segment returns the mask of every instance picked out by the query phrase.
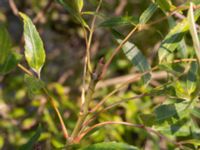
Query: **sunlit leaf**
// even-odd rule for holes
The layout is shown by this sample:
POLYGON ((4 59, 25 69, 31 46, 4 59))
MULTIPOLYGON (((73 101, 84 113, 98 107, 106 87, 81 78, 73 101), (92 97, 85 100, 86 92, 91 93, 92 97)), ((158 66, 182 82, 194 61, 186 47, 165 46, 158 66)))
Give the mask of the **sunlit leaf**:
POLYGON ((36 131, 35 133, 26 144, 20 147, 19 150, 32 150, 34 146, 34 145, 38 140, 42 131, 42 130, 41 126, 39 126, 36 131))
POLYGON ((196 28, 194 14, 193 9, 193 5, 194 4, 190 3, 190 8, 188 14, 188 18, 190 33, 192 37, 193 42, 195 51, 199 62, 199 66, 200 64, 200 44, 196 28))
POLYGON ((74 1, 68 0, 57 0, 70 14, 74 17, 76 21, 77 21, 84 26, 88 28, 88 25, 87 24, 81 15, 81 11, 83 7, 83 0, 72 0, 74 1))
POLYGON ((198 107, 194 107, 191 112, 194 116, 200 119, 200 108, 198 107))
POLYGON ((100 143, 89 146, 85 148, 81 148, 80 150, 140 150, 134 146, 128 145, 123 143, 109 142, 102 142, 104 143, 100 143))
POLYGON ((44 48, 43 43, 39 34, 31 20, 28 16, 22 13, 20 13, 21 18, 22 17, 24 24, 24 30, 25 48, 25 56, 27 61, 29 65, 38 75, 40 78, 40 73, 43 66, 45 62, 45 57, 46 57, 44 48))
POLYGON ((106 20, 99 25, 102 27, 111 27, 111 28, 119 26, 131 25, 135 25, 134 26, 138 24, 138 19, 134 17, 126 16, 124 17, 118 17, 110 18, 106 20))
MULTIPOLYGON (((139 71, 143 73, 151 70, 151 66, 149 64, 147 60, 140 50, 132 43, 128 41, 122 46, 123 51, 126 56, 139 71)), ((113 29, 113 34, 115 37, 118 43, 121 43, 123 38, 122 39, 123 35, 118 32, 114 30, 113 29)), ((142 75, 143 84, 147 85, 149 82, 151 78, 151 74, 149 73, 148 73, 143 76, 142 75)))
POLYGON ((142 14, 139 19, 140 24, 146 24, 144 23, 148 22, 149 18, 150 19, 157 9, 157 8, 156 4, 153 3, 150 5, 149 6, 142 14))

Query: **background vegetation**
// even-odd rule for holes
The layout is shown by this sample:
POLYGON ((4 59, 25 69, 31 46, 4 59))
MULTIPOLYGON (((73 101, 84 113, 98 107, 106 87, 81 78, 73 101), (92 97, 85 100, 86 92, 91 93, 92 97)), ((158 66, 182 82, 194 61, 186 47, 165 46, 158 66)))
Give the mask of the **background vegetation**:
MULTIPOLYGON (((99 0, 84 0, 84 5, 81 16, 90 27, 94 15, 96 18, 95 29, 90 50, 92 69, 96 66, 103 57, 106 61, 110 59, 114 50, 128 33, 136 26, 137 29, 125 44, 128 48, 136 45, 135 51, 139 51, 137 57, 128 54, 126 47, 122 48, 113 59, 103 79, 98 82, 90 107, 92 109, 113 90, 118 89, 113 95, 109 96, 102 108, 114 107, 100 113, 90 126, 107 121, 106 126, 96 128, 86 135, 76 147, 85 147, 95 143, 115 141, 129 144, 127 145, 117 145, 118 149, 137 149, 128 145, 132 145, 145 150, 168 149, 198 149, 200 136, 199 124, 200 110, 198 97, 199 93, 199 66, 198 62, 199 30, 198 20, 199 14, 199 0, 190 1, 182 0, 102 0, 100 11, 95 13, 99 0), (188 13, 191 7, 189 1, 194 3, 194 14, 196 21, 196 26, 192 20, 193 15, 188 13), (196 36, 193 26, 194 26, 198 36, 195 40, 196 36), (123 125, 122 122, 132 123, 123 125), (113 121, 117 124, 110 125, 113 121), (126 84, 121 88, 122 83, 126 84)), ((25 0, 0 0, 0 24, 7 29, 12 40, 12 50, 23 55, 24 51, 23 20, 18 15, 18 10, 29 16, 35 25, 43 41, 46 54, 46 61, 41 73, 41 77, 50 93, 55 100, 55 104, 59 110, 69 133, 73 131, 76 124, 81 105, 81 96, 86 48, 84 31, 83 27, 84 23, 78 19, 74 12, 64 5, 62 0, 25 0)), ((42 84, 24 75, 19 66, 8 74, 4 74, 0 68, 0 149, 6 150, 19 149, 58 149, 66 146, 66 139, 63 135, 62 126, 48 99, 39 89, 42 84)), ((29 65, 23 56, 20 63, 28 69, 29 65)), ((3 32, 0 32, 0 44, 4 40, 3 32)), ((114 147, 113 143, 109 143, 104 147, 114 147)), ((86 78, 86 87, 90 79, 86 78)))

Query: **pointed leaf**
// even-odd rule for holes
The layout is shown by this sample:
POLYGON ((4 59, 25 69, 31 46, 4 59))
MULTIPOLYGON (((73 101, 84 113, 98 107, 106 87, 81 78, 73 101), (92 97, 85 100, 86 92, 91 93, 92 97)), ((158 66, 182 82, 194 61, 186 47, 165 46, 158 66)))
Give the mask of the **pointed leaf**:
MULTIPOLYGON (((162 42, 160 47, 158 51, 159 59, 160 63, 164 62, 165 61, 171 61, 169 56, 172 55, 173 55, 173 53, 178 46, 181 40, 182 40, 185 33, 185 32, 189 30, 189 23, 187 18, 184 19, 174 27, 173 27, 162 42)), ((195 20, 197 20, 200 15, 200 11, 198 8, 195 13, 195 20)))
POLYGON ((140 150, 134 146, 128 145, 123 143, 109 142, 102 142, 104 143, 100 143, 89 146, 85 148, 79 149, 82 150, 140 150))
POLYGON ((149 6, 142 14, 139 19, 140 24, 146 24, 144 23, 148 22, 149 18, 150 19, 157 9, 157 8, 156 4, 151 3, 153 4, 149 5, 149 6))
POLYGON ((40 72, 45 62, 45 52, 44 48, 43 43, 39 34, 31 20, 28 16, 22 13, 20 13, 21 18, 22 17, 24 24, 24 30, 25 48, 25 56, 27 61, 29 65, 38 75, 40 78, 40 72))
MULTIPOLYGON (((132 43, 128 41, 122 46, 122 49, 124 53, 126 56, 139 71, 143 73, 151 70, 151 68, 148 62, 145 57, 139 49, 132 43)), ((113 29, 113 34, 115 37, 118 43, 121 43, 123 38, 122 39, 123 35, 118 32, 114 30, 113 29)), ((143 76, 142 75, 143 84, 147 85, 149 82, 151 78, 151 74, 149 73, 148 73, 143 76)))
POLYGON ((157 107, 154 112, 156 116, 156 121, 159 123, 161 123, 168 120, 173 118, 177 120, 184 117, 186 115, 188 115, 189 111, 186 111, 186 107, 188 106, 188 103, 180 102, 182 103, 168 104, 163 104, 157 107))

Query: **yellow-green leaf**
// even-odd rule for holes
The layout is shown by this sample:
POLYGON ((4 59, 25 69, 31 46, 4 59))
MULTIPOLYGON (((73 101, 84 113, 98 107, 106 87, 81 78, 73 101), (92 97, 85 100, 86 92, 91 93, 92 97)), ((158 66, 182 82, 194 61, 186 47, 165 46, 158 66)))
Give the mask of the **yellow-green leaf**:
POLYGON ((22 17, 24 24, 24 30, 25 48, 25 56, 28 63, 31 68, 40 76, 40 72, 45 62, 45 57, 46 57, 44 48, 42 40, 35 26, 32 22, 30 18, 26 15, 22 13, 20 13, 21 18, 22 17))

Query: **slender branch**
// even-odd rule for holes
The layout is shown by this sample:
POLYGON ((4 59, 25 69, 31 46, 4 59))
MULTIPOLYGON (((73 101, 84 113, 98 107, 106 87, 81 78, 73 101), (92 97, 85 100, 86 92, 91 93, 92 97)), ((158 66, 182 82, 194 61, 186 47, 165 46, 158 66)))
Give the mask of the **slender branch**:
POLYGON ((129 39, 132 35, 138 28, 138 26, 135 26, 124 39, 112 53, 109 59, 105 64, 103 67, 102 72, 100 78, 100 79, 104 78, 105 74, 106 73, 108 68, 116 54, 119 52, 122 47, 129 39))
POLYGON ((8 0, 9 4, 11 9, 14 14, 14 15, 18 16, 19 15, 19 11, 14 1, 15 0, 8 0))
POLYGON ((33 19, 34 24, 35 23, 38 23, 40 20, 42 18, 52 5, 53 4, 53 0, 49 0, 46 5, 45 5, 43 9, 40 9, 42 10, 38 13, 37 14, 33 19))
MULTIPOLYGON (((51 97, 47 89, 45 87, 42 89, 45 95, 47 96, 50 101, 51 105, 55 111, 59 119, 62 129, 64 136, 67 140, 68 136, 68 133, 65 125, 61 115, 58 109, 52 96, 51 97)), ((16 65, 24 72, 29 75, 32 76, 33 76, 35 75, 22 65, 20 64, 16 65)))
POLYGON ((98 127, 101 127, 107 125, 112 125, 117 124, 129 126, 143 129, 150 133, 152 133, 158 136, 159 138, 164 139, 170 143, 172 143, 177 146, 180 147, 181 145, 181 144, 171 140, 166 137, 157 131, 149 127, 147 127, 143 125, 138 124, 134 124, 126 122, 122 122, 118 121, 120 122, 110 121, 106 121, 108 122, 104 122, 96 124, 89 128, 78 137, 77 136, 77 140, 76 138, 77 142, 81 140, 84 136, 88 134, 89 132, 98 127))

